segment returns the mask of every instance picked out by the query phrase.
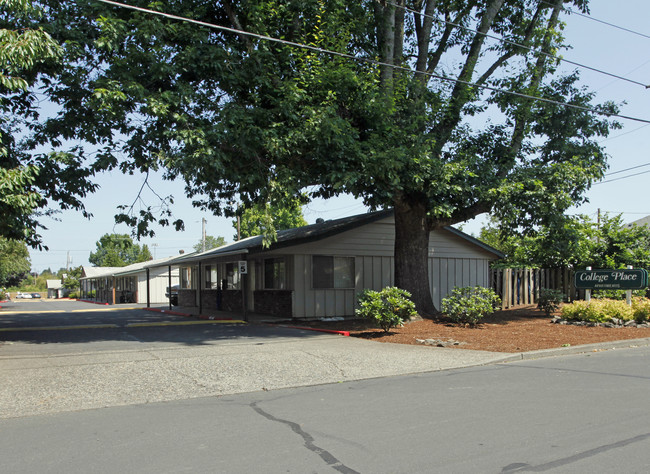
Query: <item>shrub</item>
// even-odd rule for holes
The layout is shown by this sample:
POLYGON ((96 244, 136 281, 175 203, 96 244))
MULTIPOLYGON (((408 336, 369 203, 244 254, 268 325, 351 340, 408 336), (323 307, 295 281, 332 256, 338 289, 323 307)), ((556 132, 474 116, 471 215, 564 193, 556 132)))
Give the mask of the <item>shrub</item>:
POLYGON ((79 297, 79 296, 78 292, 74 291, 68 294, 67 297, 71 299, 78 299, 79 297))
POLYGON ((633 317, 636 322, 639 323, 650 321, 650 300, 646 298, 633 298, 632 303, 633 317))
POLYGON ((601 323, 608 322, 613 318, 624 320, 630 320, 634 319, 634 310, 623 301, 603 299, 599 300, 593 300, 589 303, 585 301, 577 301, 562 307, 562 317, 567 320, 592 322, 601 323))
POLYGON ((410 300, 411 294, 407 291, 394 287, 386 287, 380 291, 368 290, 364 290, 359 296, 359 308, 355 310, 356 314, 365 319, 373 319, 377 325, 387 332, 393 327, 400 326, 406 321, 417 315, 415 308, 415 304, 410 300))
POLYGON ((558 310, 560 304, 563 300, 565 295, 561 291, 557 290, 547 289, 541 289, 538 301, 537 308, 544 311, 548 317, 552 313, 558 310))
POLYGON ((498 295, 491 289, 480 287, 467 287, 459 288, 455 287, 450 296, 442 300, 442 311, 455 322, 474 325, 481 319, 487 315, 492 314, 498 307, 501 301, 498 295))
MULTIPOLYGON (((627 294, 627 290, 593 290, 591 294, 592 298, 601 299, 622 300, 626 300, 627 294)), ((644 297, 646 293, 646 289, 637 289, 632 291, 632 295, 638 297, 644 297)))

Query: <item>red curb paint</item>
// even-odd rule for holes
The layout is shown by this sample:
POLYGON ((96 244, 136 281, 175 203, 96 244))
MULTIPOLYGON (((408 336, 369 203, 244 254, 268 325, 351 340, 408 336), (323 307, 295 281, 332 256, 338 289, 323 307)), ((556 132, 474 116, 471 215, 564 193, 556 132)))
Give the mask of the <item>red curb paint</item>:
POLYGON ((109 303, 105 303, 88 300, 78 299, 76 301, 84 302, 101 305, 109 305, 109 303))
POLYGON ((347 337, 351 336, 350 335, 349 331, 345 331, 331 330, 315 328, 308 327, 294 326, 282 326, 284 327, 297 329, 308 330, 319 332, 329 333, 334 334, 338 334, 347 337))

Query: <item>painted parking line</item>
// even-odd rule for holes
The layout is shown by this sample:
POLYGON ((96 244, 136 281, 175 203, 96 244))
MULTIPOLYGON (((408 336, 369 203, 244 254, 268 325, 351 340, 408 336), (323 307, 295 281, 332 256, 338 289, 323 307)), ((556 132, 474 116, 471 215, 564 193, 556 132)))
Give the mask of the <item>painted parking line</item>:
POLYGON ((12 314, 35 314, 54 313, 63 313, 67 311, 63 310, 57 310, 35 311, 19 311, 13 310, 15 311, 4 311, 0 312, 0 317, 1 315, 12 314))
POLYGON ((131 323, 126 325, 126 327, 141 327, 164 326, 182 326, 189 325, 212 324, 248 324, 244 321, 240 320, 197 320, 195 321, 172 321, 158 322, 136 323, 131 323))
POLYGON ((64 326, 52 326, 30 327, 22 327, 0 328, 0 332, 11 332, 34 331, 61 330, 67 330, 90 329, 112 329, 120 327, 115 324, 98 324, 96 325, 86 325, 64 326))

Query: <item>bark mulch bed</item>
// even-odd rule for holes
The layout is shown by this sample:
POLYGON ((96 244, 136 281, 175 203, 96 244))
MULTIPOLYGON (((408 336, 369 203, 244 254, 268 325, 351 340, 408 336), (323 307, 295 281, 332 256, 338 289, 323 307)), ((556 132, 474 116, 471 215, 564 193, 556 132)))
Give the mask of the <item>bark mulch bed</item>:
POLYGON ((512 353, 571 346, 602 342, 642 338, 650 338, 650 328, 621 328, 587 327, 553 324, 547 316, 533 306, 526 306, 497 312, 485 318, 475 327, 463 327, 441 319, 425 319, 407 323, 402 327, 394 328, 388 333, 374 327, 370 322, 362 320, 330 321, 314 321, 304 325, 316 328, 349 331, 351 336, 373 340, 378 342, 422 345, 418 340, 431 340, 445 342, 445 347, 512 353))

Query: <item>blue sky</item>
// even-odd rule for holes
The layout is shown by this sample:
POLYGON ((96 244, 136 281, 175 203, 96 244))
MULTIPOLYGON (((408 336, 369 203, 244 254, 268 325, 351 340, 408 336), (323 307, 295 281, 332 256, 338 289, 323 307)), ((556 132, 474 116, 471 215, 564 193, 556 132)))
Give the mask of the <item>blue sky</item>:
MULTIPOLYGON (((90 221, 73 211, 59 214, 57 221, 51 220, 44 221, 48 229, 42 232, 48 252, 30 251, 33 271, 41 271, 48 267, 55 271, 66 266, 68 254, 73 266, 88 265, 88 256, 101 236, 107 233, 131 233, 126 225, 115 226, 113 217, 119 204, 131 204, 142 184, 143 176, 125 176, 116 171, 99 177, 100 190, 85 201, 88 209, 94 216, 90 221)), ((562 54, 566 59, 600 69, 650 85, 650 39, 575 15, 563 18, 567 23, 565 34, 573 49, 562 54)), ((203 216, 207 219, 207 233, 231 241, 235 232, 230 219, 205 214, 192 207, 190 200, 184 197, 182 183, 165 181, 153 176, 149 183, 159 195, 173 195, 175 199, 174 213, 185 220, 185 231, 177 232, 170 228, 156 228, 156 237, 141 240, 157 258, 178 254, 180 250, 189 251, 201 238, 203 216)), ((625 221, 630 222, 650 214, 650 207, 646 199, 646 190, 650 188, 650 166, 605 177, 612 182, 594 185, 588 194, 590 202, 570 212, 591 215, 594 219, 598 210, 612 214, 622 213, 625 221), (630 177, 626 176, 645 172, 649 173, 630 177)), ((615 131, 603 142, 609 155, 610 173, 650 163, 650 125, 622 120, 623 129, 615 131)), ((581 70, 582 83, 597 93, 596 103, 611 99, 617 103, 626 102, 621 108, 621 114, 650 120, 650 90, 597 73, 581 70)), ((647 22, 650 17, 650 3, 646 0, 627 0, 616 2, 609 0, 591 0, 591 16, 628 29, 650 35, 647 22)), ((365 207, 358 201, 346 195, 329 201, 318 200, 305 207, 304 216, 312 224, 318 218, 333 219, 365 212, 365 207)), ((463 230, 470 233, 478 233, 485 219, 477 218, 463 225, 463 230)), ((154 195, 146 192, 144 200, 153 205, 157 201, 154 195)))

